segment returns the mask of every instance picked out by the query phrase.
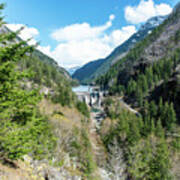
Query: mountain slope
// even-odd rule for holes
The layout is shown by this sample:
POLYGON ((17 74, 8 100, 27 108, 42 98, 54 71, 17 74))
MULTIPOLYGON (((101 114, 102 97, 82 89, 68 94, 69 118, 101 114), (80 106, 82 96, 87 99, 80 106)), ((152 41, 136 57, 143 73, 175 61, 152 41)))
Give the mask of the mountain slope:
POLYGON ((74 73, 72 77, 79 80, 82 83, 88 83, 93 81, 99 76, 107 72, 110 67, 120 59, 125 56, 129 49, 130 49, 138 42, 145 38, 152 30, 163 22, 166 18, 166 16, 158 16, 150 19, 140 28, 138 32, 133 35, 126 41, 121 45, 116 48, 107 58, 99 60, 93 61, 85 65, 74 73))
MULTIPOLYGON (((96 81, 105 91, 110 93, 105 103, 105 109, 107 116, 112 120, 105 119, 101 129, 102 138, 109 152, 112 154, 112 148, 114 148, 113 152, 117 155, 119 164, 116 162, 116 169, 121 168, 122 173, 124 170, 124 162, 128 176, 124 179, 175 179, 179 180, 180 176, 180 138, 180 100, 179 96, 180 92, 180 2, 171 14, 163 24, 159 26, 149 35, 143 40, 137 44, 121 59, 112 66, 108 72, 96 81), (127 105, 139 112, 135 114, 123 110, 127 105)), ((120 174, 118 179, 121 179, 120 174)))
MULTIPOLYGON (((163 24, 154 29, 154 31, 143 40, 136 44, 136 46, 132 49, 129 52, 126 56, 122 58, 116 63, 111 68, 104 77, 110 75, 109 80, 111 79, 111 80, 118 75, 120 78, 122 72, 122 75, 126 75, 126 80, 131 74, 135 74, 136 73, 131 71, 134 69, 134 70, 138 69, 138 66, 142 66, 145 64, 151 63, 160 59, 168 55, 172 54, 173 51, 179 47, 180 23, 179 18, 178 20, 179 14, 179 9, 177 4, 176 8, 176 12, 175 9, 173 12, 163 24), (114 69, 115 71, 113 74, 111 73, 114 69)), ((125 82, 125 80, 122 79, 122 82, 125 82)))
MULTIPOLYGON (((56 67, 54 68, 58 71, 68 79, 70 79, 70 75, 69 74, 64 68, 60 67, 56 61, 52 58, 47 55, 46 55, 42 52, 37 49, 34 49, 33 54, 32 52, 32 57, 37 59, 38 60, 42 61, 42 62, 50 65, 54 67, 56 67)), ((0 29, 0 33, 8 33, 12 31, 5 25, 3 25, 0 29)), ((22 41, 22 39, 21 38, 17 36, 16 38, 17 42, 22 41)))
MULTIPOLYGON (((46 55, 37 49, 35 47, 33 51, 29 56, 25 56, 27 57, 21 59, 18 63, 19 68, 23 71, 31 70, 33 72, 33 76, 28 80, 29 82, 25 84, 26 88, 28 88, 39 87, 41 93, 45 93, 46 97, 49 94, 52 99, 55 102, 61 103, 63 105, 69 105, 73 103, 74 103, 75 96, 73 92, 72 91, 71 86, 76 85, 77 85, 77 82, 72 79, 70 75, 64 68, 60 67, 56 61, 52 58, 46 55)), ((3 25, 0 29, 0 34, 5 34, 12 33, 12 31, 8 29, 6 25, 3 25)), ((15 42, 22 42, 22 40, 20 37, 16 35, 15 40, 15 42)))
POLYGON ((77 70, 81 67, 79 66, 73 66, 75 67, 67 68, 66 69, 69 73, 71 75, 77 70))
POLYGON ((130 50, 128 54, 110 68, 110 70, 103 76, 99 78, 97 82, 104 88, 108 88, 112 94, 116 93, 120 93, 124 92, 128 99, 134 104, 138 105, 142 104, 143 100, 147 99, 152 99, 157 101, 161 97, 165 100, 167 100, 174 103, 177 114, 179 116, 179 112, 180 102, 177 94, 180 92, 179 83, 180 51, 180 19, 179 21, 180 13, 180 4, 178 4, 171 15, 167 19, 163 24, 154 29, 152 33, 130 50))
MULTIPOLYGON (((27 42, 23 41, 18 37, 18 33, 14 33, 0 28, 0 45, 0 75, 0 120, 0 148, 1 160, 0 165, 2 170, 0 174, 0 179, 23 179, 23 177, 27 179, 85 179, 96 176, 96 163, 92 148, 89 131, 89 110, 85 103, 79 102, 71 88, 71 80, 65 70, 57 65, 55 61, 37 50, 33 51, 32 47, 27 45, 27 42), (38 164, 43 162, 43 167, 38 168, 38 164), (29 163, 20 162, 23 159, 29 163), (9 165, 10 168, 5 167, 9 165)), ((0 5, 0 11, 4 6, 0 5)), ((0 19, 0 24, 4 24, 1 21, 0 19)))
POLYGON ((84 82, 85 79, 90 78, 91 78, 91 76, 97 71, 95 70, 104 63, 104 59, 100 59, 100 60, 93 61, 88 63, 74 72, 75 73, 71 76, 76 79, 77 79, 81 82, 84 82))
POLYGON ((53 66, 61 73, 70 80, 70 76, 69 74, 63 67, 59 66, 57 62, 52 58, 46 55, 40 51, 36 49, 35 50, 33 53, 33 56, 37 58, 43 62, 44 62, 53 66))

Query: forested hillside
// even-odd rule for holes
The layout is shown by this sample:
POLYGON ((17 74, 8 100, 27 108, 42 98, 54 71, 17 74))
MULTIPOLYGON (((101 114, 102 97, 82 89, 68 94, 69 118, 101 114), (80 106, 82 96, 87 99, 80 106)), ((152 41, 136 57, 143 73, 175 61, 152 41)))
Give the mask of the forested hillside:
POLYGON ((86 83, 86 80, 85 79, 91 78, 92 74, 94 74, 99 67, 100 66, 104 63, 104 59, 100 59, 100 60, 93 61, 86 64, 82 67, 80 68, 76 71, 75 72, 72 76, 75 80, 76 79, 82 83, 86 83))
MULTIPOLYGON (((49 94, 52 98, 56 99, 59 93, 59 97, 62 100, 58 103, 61 103, 67 105, 71 104, 74 100, 73 101, 74 96, 71 90, 71 86, 77 84, 77 82, 71 78, 67 71, 63 68, 59 66, 57 62, 53 59, 44 54, 35 48, 34 48, 32 52, 27 56, 20 59, 17 63, 21 71, 25 71, 27 70, 31 71, 32 75, 28 80, 24 85, 28 88, 39 87, 41 93, 45 93, 45 96, 49 94), (61 95, 63 97, 60 97, 60 93, 61 95)), ((1 33, 4 34, 8 33, 12 33, 4 24, 1 28, 1 33)), ((17 35, 15 39, 17 42, 21 42, 23 40, 17 35)))
MULTIPOLYGON (((7 179, 20 179, 24 178, 31 179, 46 179, 52 176, 61 177, 67 179, 96 176, 96 164, 92 150, 89 135, 89 110, 85 103, 78 101, 77 96, 71 91, 72 80, 64 69, 58 66, 56 62, 37 50, 32 46, 28 46, 27 42, 20 39, 18 35, 21 30, 14 32, 6 31, 1 31, 0 38, 0 114, 0 165, 1 169, 0 178, 7 179), (58 170, 61 166, 61 172, 58 170)), ((3 18, 1 18, 1 29, 4 29, 3 18)), ((4 7, 3 3, 0 7, 1 12, 4 7)))
POLYGON ((104 120, 102 128, 102 138, 107 148, 110 152, 113 146, 118 152, 122 152, 120 157, 122 160, 121 164, 126 164, 125 169, 122 169, 122 177, 124 171, 128 171, 125 178, 132 179, 180 179, 179 168, 179 162, 180 124, 180 116, 179 112, 180 106, 180 101, 179 96, 180 90, 179 77, 180 55, 179 33, 180 25, 180 3, 175 8, 173 12, 162 25, 158 26, 153 32, 140 42, 124 57, 114 64, 106 74, 97 79, 97 83, 105 90, 109 90, 109 96, 105 103, 105 108, 107 115, 111 120, 104 120), (131 105, 138 113, 134 114, 127 111, 122 102, 124 101, 131 105))
POLYGON ((144 99, 153 99, 154 90, 155 92, 156 96, 158 92, 161 93, 161 97, 169 101, 175 101, 175 107, 178 111, 178 98, 177 96, 179 79, 178 81, 179 63, 179 32, 180 24, 179 19, 180 9, 178 4, 175 9, 165 22, 154 30, 149 36, 139 43, 123 58, 118 61, 106 74, 98 79, 97 82, 101 84, 104 88, 108 88, 111 94, 119 93, 127 95, 134 103, 134 105, 142 105, 144 99), (170 93, 168 97, 168 92, 170 93), (171 92, 174 91, 174 93, 171 92))

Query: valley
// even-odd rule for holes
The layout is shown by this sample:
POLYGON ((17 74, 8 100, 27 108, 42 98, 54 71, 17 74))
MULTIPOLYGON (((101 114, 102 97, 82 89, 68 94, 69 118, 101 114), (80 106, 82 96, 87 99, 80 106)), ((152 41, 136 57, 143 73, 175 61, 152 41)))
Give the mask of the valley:
MULTIPOLYGON (((141 6, 151 3, 152 7, 156 16, 152 15, 138 23, 142 18, 134 18, 135 23, 128 21, 129 16, 125 15, 127 27, 120 29, 113 29, 115 15, 111 14, 107 22, 101 26, 92 26, 86 22, 77 24, 77 19, 73 19, 76 23, 53 31, 46 43, 52 38, 57 41, 52 43, 54 47, 28 43, 33 39, 24 39, 22 33, 24 29, 27 37, 30 29, 37 37, 40 33, 33 28, 24 27, 18 30, 13 30, 7 27, 16 27, 11 24, 5 24, 4 17, 0 17, 0 156, 0 180, 139 180, 180 180, 180 174, 180 49, 180 3, 173 7, 164 4, 156 5, 153 0, 141 0, 139 4, 124 7, 125 13, 129 11, 135 13, 142 10, 141 6), (163 12, 169 7, 171 10, 166 15, 156 9, 163 7, 163 12), (96 54, 100 53, 99 59, 92 61, 87 61, 96 54)), ((61 19, 60 23, 72 16, 72 11, 68 17, 61 19)), ((4 4, 0 4, 0 11, 4 10, 4 4)), ((63 10, 58 3, 58 12, 63 10)), ((70 8, 75 8, 76 4, 72 4, 70 8)), ((117 7, 116 12, 121 12, 117 7)), ((40 7, 40 11, 44 12, 40 7)), ((151 9, 146 13, 150 13, 151 9)))
MULTIPOLYGON (((105 146, 107 151, 111 152, 109 155, 116 150, 125 155, 119 159, 127 158, 126 163, 132 159, 127 160, 129 158, 136 157, 136 152, 131 152, 131 148, 140 148, 142 151, 146 148, 141 143, 149 143, 149 150, 153 149, 156 151, 160 146, 158 145, 162 136, 165 136, 165 141, 161 142, 165 149, 165 146, 169 148, 169 152, 164 149, 166 153, 175 153, 176 155, 177 165, 173 164, 172 171, 176 171, 174 175, 171 174, 171 170, 164 175, 164 179, 174 176, 178 180, 179 174, 175 169, 179 167, 179 152, 173 149, 172 144, 174 139, 178 145, 179 139, 179 100, 178 96, 179 90, 179 70, 178 72, 179 66, 179 21, 174 20, 179 16, 179 4, 178 4, 172 14, 168 17, 146 36, 141 39, 139 43, 137 43, 127 51, 125 50, 125 54, 116 50, 105 59, 108 62, 97 65, 95 61, 89 63, 76 71, 73 77, 84 83, 94 83, 99 86, 101 90, 107 92, 107 97, 103 99, 103 109, 105 116, 98 131, 105 146), (138 142, 141 148, 133 143, 138 142), (86 78, 86 71, 89 73, 86 78), (130 124, 132 120, 135 124, 130 124), (115 51, 117 53, 115 57, 114 56, 115 51), (125 153, 130 153, 129 156, 125 153), (162 127, 164 131, 162 134, 162 127), (98 74, 97 76, 92 73, 98 74)), ((131 167, 129 168, 130 174, 138 180, 141 177, 139 169, 136 164, 139 162, 144 162, 138 158, 136 163, 135 159, 130 163, 132 167, 132 175, 131 172, 131 167), (134 172, 137 167, 138 173, 134 172)), ((164 160, 168 163, 175 160, 169 154, 169 159, 164 160)), ((146 24, 141 28, 146 30, 146 24)), ((120 179, 120 173, 119 175, 117 179, 120 179)), ((150 164, 146 166, 150 168, 150 164)), ((143 151, 141 155, 144 156, 143 151)))
POLYGON ((94 129, 91 131, 98 131, 96 130, 100 128, 101 121, 102 122, 105 117, 105 113, 103 108, 102 103, 104 100, 104 92, 102 91, 100 91, 99 87, 95 86, 84 86, 83 85, 73 88, 72 89, 75 93, 80 101, 85 102, 88 107, 89 107, 90 111, 90 120, 93 125, 94 129))

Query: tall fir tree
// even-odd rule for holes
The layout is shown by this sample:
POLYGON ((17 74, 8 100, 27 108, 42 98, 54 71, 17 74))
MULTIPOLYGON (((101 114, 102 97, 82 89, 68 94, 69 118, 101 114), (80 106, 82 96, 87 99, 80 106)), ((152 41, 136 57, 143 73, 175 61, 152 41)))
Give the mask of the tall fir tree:
POLYGON ((150 174, 149 179, 156 180, 162 179, 165 180, 172 180, 172 175, 171 177, 170 170, 171 166, 169 158, 169 152, 168 148, 167 143, 166 143, 164 138, 161 138, 156 146, 156 150, 153 158, 150 162, 150 166, 149 164, 150 170, 150 174))
MULTIPOLYGON (((54 145, 53 136, 49 125, 46 119, 40 115, 37 108, 37 104, 40 100, 40 96, 37 90, 26 90, 22 88, 25 82, 24 79, 28 78, 32 75, 27 72, 20 72, 16 62, 30 55, 34 48, 34 47, 27 45, 27 42, 18 40, 17 36, 20 31, 17 31, 16 33, 5 31, 7 33, 1 33, 0 36, 0 96, 0 153, 1 157, 6 157, 14 159, 19 158, 24 155, 29 153, 39 155, 49 151, 54 145)), ((2 18, 0 24, 2 29, 7 30, 3 23, 2 18)), ((0 4, 0 9, 2 10, 4 6, 0 4)))

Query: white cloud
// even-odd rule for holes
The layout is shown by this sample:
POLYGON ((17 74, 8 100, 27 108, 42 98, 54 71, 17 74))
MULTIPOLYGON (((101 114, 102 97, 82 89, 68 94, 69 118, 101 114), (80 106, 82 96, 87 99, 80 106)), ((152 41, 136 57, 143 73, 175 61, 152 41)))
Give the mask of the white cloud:
POLYGON ((35 40, 35 36, 36 38, 39 34, 39 32, 36 28, 32 27, 28 27, 22 24, 6 24, 6 25, 10 30, 15 32, 16 31, 22 28, 23 26, 24 28, 20 33, 19 35, 21 39, 26 40, 26 41, 30 39, 32 40, 28 41, 28 44, 33 45, 34 45, 38 42, 35 40))
MULTIPOLYGON (((116 29, 110 32, 114 18, 115 20, 115 15, 111 14, 109 17, 108 21, 104 24, 100 26, 91 26, 89 23, 85 22, 81 24, 73 24, 56 30, 51 34, 51 38, 57 41, 57 45, 53 50, 50 45, 44 46, 39 45, 37 48, 39 50, 51 57, 55 59, 61 66, 66 67, 70 67, 82 65, 90 61, 105 57, 110 54, 113 49, 124 42, 126 40, 133 34, 136 32, 135 26, 127 26, 120 29, 116 29)), ((24 25, 20 24, 8 24, 7 27, 13 31, 19 30, 22 26, 25 27, 21 32, 20 37, 24 40, 31 38, 30 44, 36 44, 36 38, 39 34, 39 32, 36 28, 32 27, 28 27, 24 25)))
POLYGON ((115 15, 113 14, 112 13, 109 17, 110 20, 114 20, 115 19, 115 15))
POLYGON ((170 13, 171 13, 172 9, 168 4, 163 3, 159 4, 155 4, 153 0, 141 0, 138 6, 127 6, 125 9, 125 17, 127 21, 133 24, 137 24, 142 23, 146 21, 150 18, 154 16, 162 15, 166 15, 170 13))
POLYGON ((46 46, 44 46, 38 45, 37 48, 39 50, 45 54, 51 57, 52 57, 51 48, 51 46, 50 45, 46 46))
MULTIPOLYGON (((15 32, 19 30, 23 27, 25 29, 21 30, 21 31, 19 35, 20 38, 26 41, 30 39, 30 41, 28 41, 28 44, 31 45, 36 45, 37 43, 36 37, 40 34, 38 30, 36 28, 32 27, 27 27, 26 25, 22 24, 6 24, 6 25, 11 31, 15 32)), ((45 54, 51 57, 53 57, 51 50, 51 46, 50 45, 46 46, 44 46, 38 45, 37 48, 39 50, 45 54)))
POLYGON ((101 36, 103 32, 112 26, 112 21, 113 21, 115 17, 114 15, 110 15, 109 20, 107 23, 101 26, 98 26, 92 27, 87 23, 86 22, 81 24, 74 24, 67 26, 63 28, 58 29, 53 32, 51 36, 52 38, 59 42, 74 41, 76 41, 95 38, 101 36))
POLYGON ((109 54, 112 49, 107 43, 102 43, 104 42, 100 39, 97 38, 90 40, 89 39, 81 41, 71 41, 66 43, 62 43, 58 45, 52 53, 53 57, 54 57, 58 60, 59 64, 60 64, 66 67, 71 66, 71 64, 76 64, 81 65, 88 62, 88 61, 97 59, 98 58, 102 58, 109 54))
POLYGON ((65 67, 69 67, 73 65, 71 64, 78 65, 82 65, 92 60, 96 60, 97 59, 106 57, 117 45, 119 45, 129 38, 132 34, 136 32, 135 26, 127 26, 120 29, 115 30, 108 34, 107 31, 112 25, 112 21, 116 18, 113 14, 109 16, 109 20, 103 25, 94 27, 87 23, 77 24, 70 25, 59 29, 54 31, 50 36, 58 42, 57 46, 52 52, 51 50, 51 55, 57 60, 59 64, 65 67))
POLYGON ((120 30, 114 30, 111 35, 111 38, 115 46, 119 46, 117 45, 121 44, 126 40, 133 34, 137 31, 136 30, 135 26, 127 26, 125 27, 124 27, 120 30))

